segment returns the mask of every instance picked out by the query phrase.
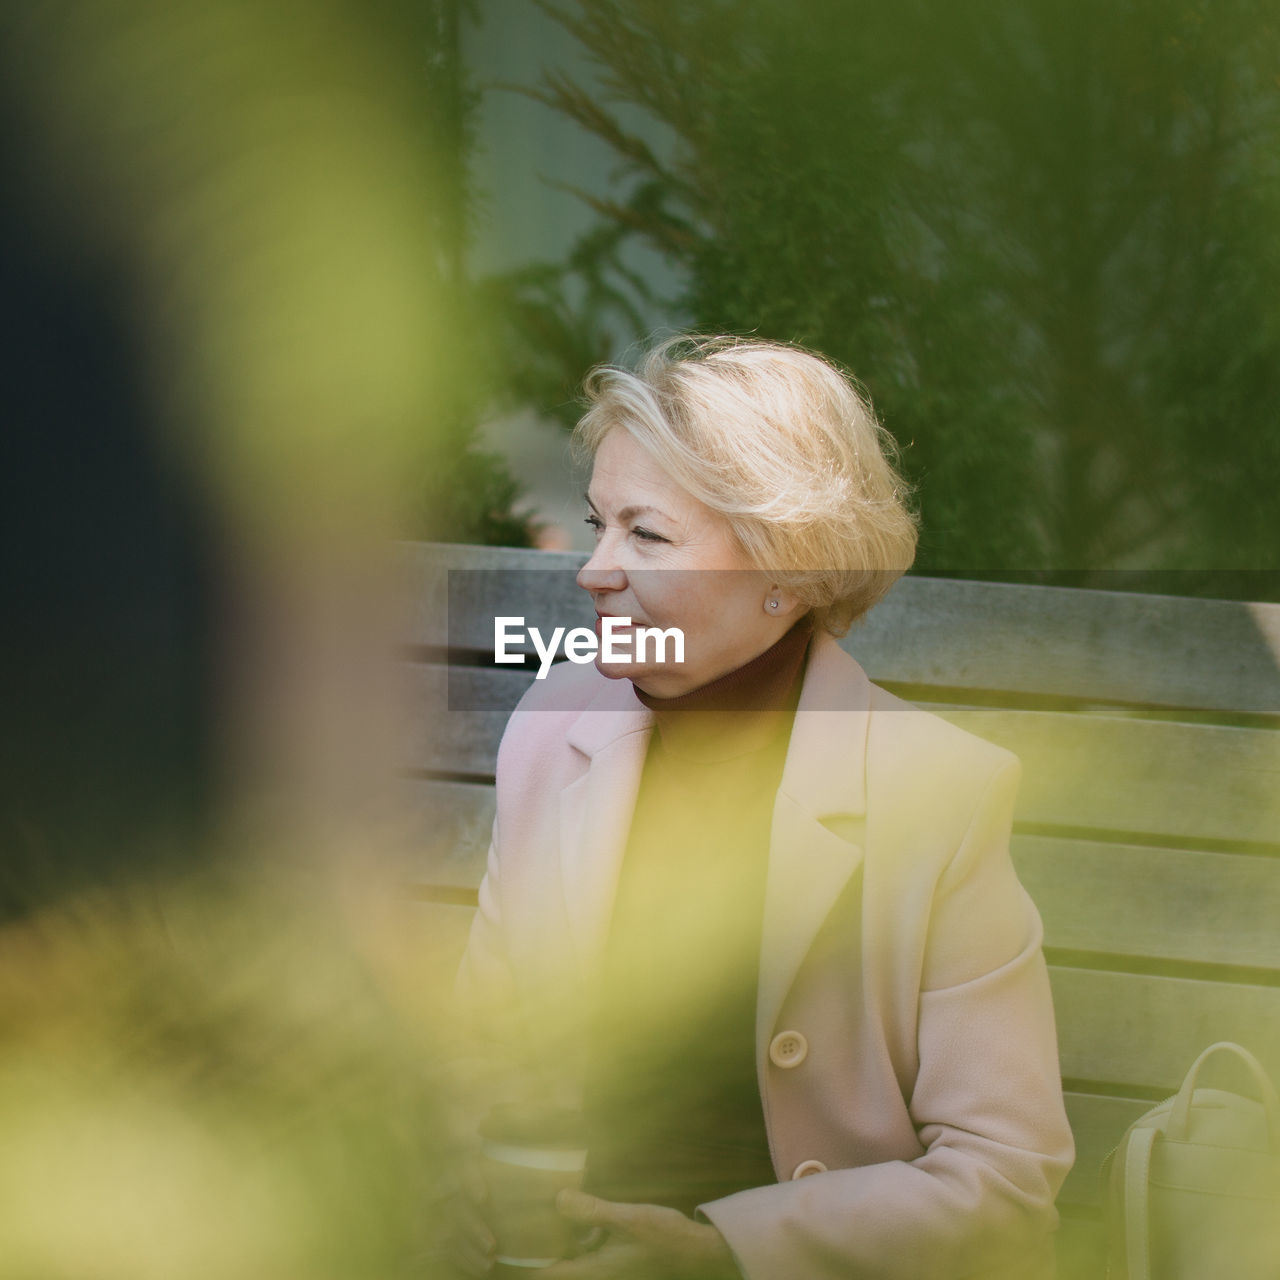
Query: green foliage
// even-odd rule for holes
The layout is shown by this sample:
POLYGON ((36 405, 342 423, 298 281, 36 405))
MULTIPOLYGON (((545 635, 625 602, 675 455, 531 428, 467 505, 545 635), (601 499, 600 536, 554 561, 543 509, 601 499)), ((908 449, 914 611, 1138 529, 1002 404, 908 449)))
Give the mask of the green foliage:
POLYGON ((511 398, 512 385, 494 373, 502 365, 496 357, 502 326, 507 322, 503 308, 493 306, 494 284, 468 280, 464 265, 469 229, 474 223, 478 200, 468 165, 475 146, 475 113, 479 96, 467 80, 458 49, 459 4, 451 0, 429 0, 423 7, 424 78, 431 105, 425 122, 429 149, 436 156, 441 191, 428 232, 436 246, 440 286, 454 328, 447 339, 450 368, 449 391, 439 419, 422 428, 433 441, 406 536, 413 539, 515 546, 531 546, 535 530, 530 518, 516 511, 522 489, 501 456, 477 443, 477 425, 499 404, 511 398))
POLYGON ((529 517, 516 510, 521 489, 501 456, 478 445, 474 439, 474 419, 466 419, 461 429, 444 434, 443 456, 427 471, 418 487, 419 501, 411 536, 417 540, 522 547, 532 544, 533 526, 529 517))
MULTIPOLYGON (((583 241, 544 309, 569 331, 577 281, 590 269, 628 288, 617 271, 619 244, 637 236, 676 262, 688 284, 676 304, 703 330, 750 333, 812 345, 856 371, 900 442, 925 515, 921 568, 1090 570, 1280 565, 1268 511, 1280 481, 1280 258, 1280 195, 1274 158, 1280 138, 1280 22, 1271 10, 1239 0, 1209 6, 1197 0, 990 0, 971 6, 912 0, 889 7, 860 0, 581 0, 564 6, 538 1, 581 42, 599 72, 595 87, 549 74, 535 94, 611 145, 628 188, 618 201, 591 200, 613 237, 583 241), (672 138, 661 154, 619 123, 617 106, 641 109, 672 138)), ((545 275, 536 282, 545 302, 554 290, 545 275)))
POLYGON ((502 392, 512 403, 534 405, 570 429, 582 411, 576 395, 585 370, 610 359, 616 348, 645 327, 637 300, 652 301, 648 285, 624 264, 619 254, 626 230, 606 223, 582 238, 564 265, 535 264, 478 283, 493 345, 491 365, 504 371, 502 392), (567 276, 576 288, 565 289, 567 276))

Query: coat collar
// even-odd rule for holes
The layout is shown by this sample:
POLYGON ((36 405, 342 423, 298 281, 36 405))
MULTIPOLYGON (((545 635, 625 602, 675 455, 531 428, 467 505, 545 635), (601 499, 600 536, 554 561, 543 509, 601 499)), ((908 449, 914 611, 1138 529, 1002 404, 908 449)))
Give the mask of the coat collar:
POLYGON ((841 648, 836 638, 822 631, 814 637, 780 787, 801 809, 819 819, 864 814, 866 801, 864 765, 870 706, 870 682, 859 664, 841 648))
POLYGON ((629 680, 607 680, 567 730, 567 743, 585 757, 585 770, 560 793, 561 878, 569 927, 580 974, 588 983, 599 975, 616 889, 654 717, 637 699, 629 680))
POLYGON ((757 1058, 761 1062, 787 995, 820 927, 861 863, 866 798, 865 763, 871 685, 860 666, 826 632, 815 636, 773 816, 757 1000, 757 1058))
MULTIPOLYGON (((860 666, 825 632, 814 637, 773 816, 762 943, 757 1023, 758 1039, 765 1045, 785 997, 819 927, 861 861, 860 835, 865 807, 865 759, 871 686, 860 666)), ((654 715, 637 700, 629 680, 605 682, 568 729, 566 741, 586 758, 583 772, 561 792, 561 870, 570 928, 580 971, 585 976, 598 974, 654 715)))
POLYGON ((608 680, 601 678, 599 687, 587 705, 570 725, 566 735, 569 745, 591 759, 623 736, 652 729, 653 714, 639 702, 629 679, 608 680))
MULTIPOLYGON (((865 812, 865 775, 862 769, 870 703, 870 682, 857 662, 826 632, 814 636, 780 789, 817 817, 865 812)), ((622 738, 636 734, 648 735, 654 724, 653 714, 639 701, 629 680, 606 680, 568 728, 568 744, 590 760, 622 738)))

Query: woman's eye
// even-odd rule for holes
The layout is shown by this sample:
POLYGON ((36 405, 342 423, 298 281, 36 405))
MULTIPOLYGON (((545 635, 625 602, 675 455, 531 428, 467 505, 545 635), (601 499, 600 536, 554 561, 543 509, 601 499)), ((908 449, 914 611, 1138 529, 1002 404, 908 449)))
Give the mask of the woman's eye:
MULTIPOLYGON (((643 527, 637 526, 631 530, 632 535, 641 541, 655 543, 666 543, 668 539, 643 527)), ((584 517, 584 523, 592 528, 597 538, 603 533, 606 527, 605 522, 594 513, 584 517)))

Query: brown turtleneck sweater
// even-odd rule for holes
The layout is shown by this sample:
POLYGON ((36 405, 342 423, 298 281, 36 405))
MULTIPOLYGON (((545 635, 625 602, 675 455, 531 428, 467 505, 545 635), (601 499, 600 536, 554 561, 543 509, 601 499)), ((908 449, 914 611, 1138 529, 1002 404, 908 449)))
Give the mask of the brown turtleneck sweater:
POLYGON ((734 672, 681 698, 661 700, 636 692, 656 717, 618 885, 603 976, 601 1005, 594 1021, 586 1100, 591 1145, 586 1188, 608 1199, 665 1204, 690 1214, 697 1204, 774 1180, 755 1070, 755 1003, 771 822, 812 627, 804 618, 770 649, 734 672))

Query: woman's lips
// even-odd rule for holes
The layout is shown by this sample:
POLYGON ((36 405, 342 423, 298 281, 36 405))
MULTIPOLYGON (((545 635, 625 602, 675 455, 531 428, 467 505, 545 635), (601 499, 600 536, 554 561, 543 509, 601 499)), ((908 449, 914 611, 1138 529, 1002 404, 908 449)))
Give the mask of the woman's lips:
MULTIPOLYGON (((602 627, 605 619, 613 619, 620 624, 625 615, 620 615, 597 613, 595 624, 595 632, 598 638, 602 638, 602 627)), ((628 618, 625 625, 615 625, 612 629, 614 635, 634 629, 637 624, 634 620, 628 618)))

